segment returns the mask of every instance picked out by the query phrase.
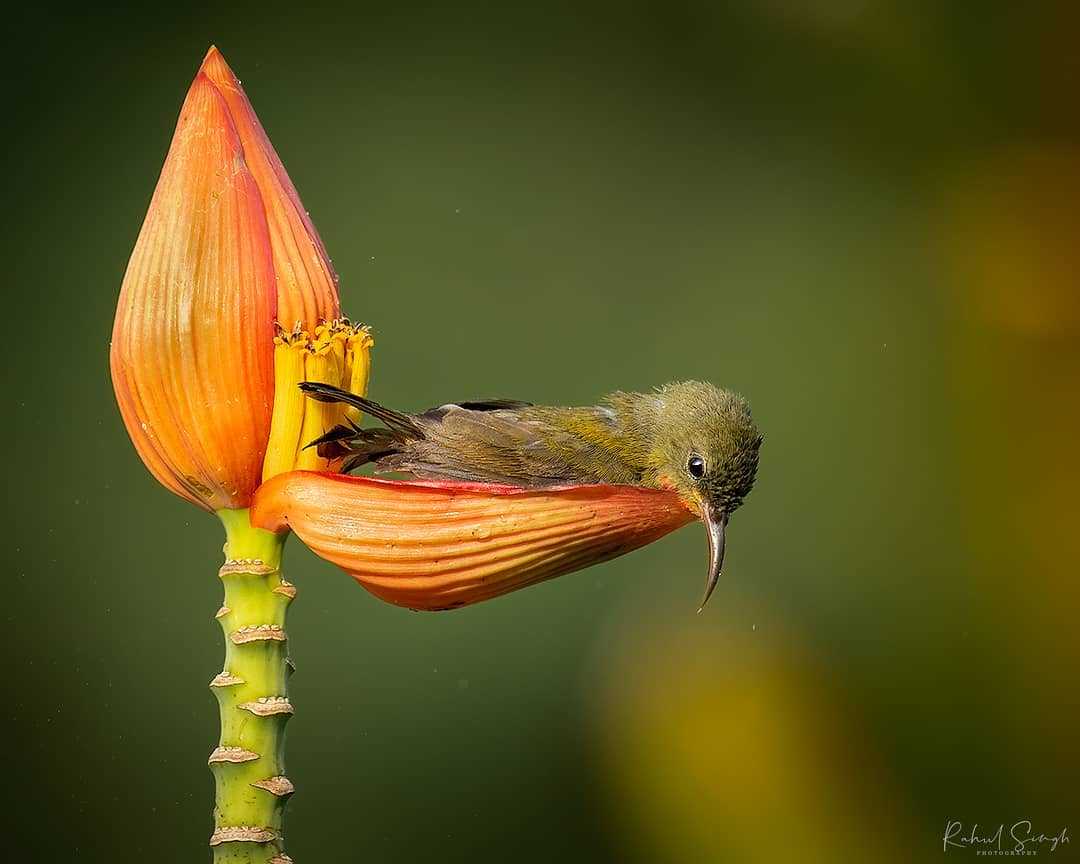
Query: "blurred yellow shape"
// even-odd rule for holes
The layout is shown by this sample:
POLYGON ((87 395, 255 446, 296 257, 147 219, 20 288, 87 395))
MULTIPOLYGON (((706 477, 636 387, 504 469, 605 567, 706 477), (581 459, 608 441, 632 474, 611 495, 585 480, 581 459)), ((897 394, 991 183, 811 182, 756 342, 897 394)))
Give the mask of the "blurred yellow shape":
POLYGON ((1077 283, 1080 261, 1080 150, 1035 145, 1004 151, 971 166, 956 178, 947 190, 941 239, 950 270, 949 275, 960 307, 977 321, 1030 336, 1051 337, 1074 333, 1080 325, 1080 290, 1077 283))
POLYGON ((689 620, 668 619, 667 627, 643 633, 639 620, 601 664, 596 737, 613 793, 614 816, 628 859, 653 862, 816 862, 909 860, 904 850, 933 841, 906 831, 891 779, 866 747, 864 731, 830 691, 828 680, 809 658, 812 652, 791 633, 702 629, 689 620))

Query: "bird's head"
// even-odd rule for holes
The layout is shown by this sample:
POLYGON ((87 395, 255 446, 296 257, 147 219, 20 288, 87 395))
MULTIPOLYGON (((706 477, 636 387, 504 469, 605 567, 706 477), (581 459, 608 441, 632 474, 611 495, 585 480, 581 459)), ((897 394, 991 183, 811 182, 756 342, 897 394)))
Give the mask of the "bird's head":
POLYGON ((752 418, 748 403, 740 396, 705 382, 688 381, 670 384, 657 390, 656 419, 651 458, 659 483, 675 490, 690 509, 700 514, 708 532, 710 559, 703 608, 717 582, 723 563, 726 525, 731 515, 743 502, 754 484, 762 438, 752 418))

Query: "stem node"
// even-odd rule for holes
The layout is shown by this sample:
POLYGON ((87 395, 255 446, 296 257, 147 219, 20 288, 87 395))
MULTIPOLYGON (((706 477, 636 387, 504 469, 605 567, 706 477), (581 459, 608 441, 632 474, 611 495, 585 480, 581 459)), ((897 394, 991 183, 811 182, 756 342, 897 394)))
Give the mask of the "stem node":
POLYGON ((230 640, 237 645, 259 641, 270 641, 285 642, 287 637, 281 625, 273 624, 262 624, 242 627, 229 634, 230 640))
POLYGON ((297 593, 297 590, 295 586, 284 579, 282 579, 281 584, 274 588, 272 592, 285 596, 290 600, 294 599, 297 593))
POLYGON ((282 775, 278 775, 264 780, 254 782, 249 785, 264 790, 277 797, 285 797, 293 794, 295 790, 293 783, 286 777, 282 775))
POLYGON ((246 683, 242 678, 230 674, 226 672, 222 672, 213 678, 209 685, 212 688, 229 687, 246 683))
POLYGON ((239 704, 237 708, 251 713, 257 716, 264 717, 283 714, 290 715, 294 714, 294 709, 287 697, 262 697, 256 700, 239 704))
POLYGON ((227 559, 218 572, 221 578, 231 575, 238 574, 256 576, 269 575, 277 571, 277 567, 268 564, 256 558, 227 559))
POLYGON ((259 754, 239 747, 222 747, 218 746, 211 754, 208 760, 208 764, 227 763, 238 764, 256 760, 260 758, 259 754))
POLYGON ((252 826, 227 826, 215 829, 209 841, 210 846, 217 846, 224 843, 233 842, 270 843, 280 838, 280 834, 271 828, 252 826))

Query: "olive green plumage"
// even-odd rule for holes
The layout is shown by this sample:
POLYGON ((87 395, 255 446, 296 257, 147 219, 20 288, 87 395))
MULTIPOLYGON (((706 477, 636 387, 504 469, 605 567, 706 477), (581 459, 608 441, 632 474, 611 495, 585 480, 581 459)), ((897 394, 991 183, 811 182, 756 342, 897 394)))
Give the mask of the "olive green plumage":
POLYGON ((398 412, 331 386, 312 382, 300 385, 310 397, 321 400, 346 402, 384 423, 382 428, 337 427, 312 443, 324 457, 345 457, 345 471, 369 462, 380 472, 399 471, 423 477, 539 488, 570 484, 614 484, 673 489, 698 513, 707 504, 728 515, 740 505, 754 483, 761 438, 744 398, 704 382, 688 381, 670 384, 648 393, 615 392, 606 397, 601 405, 575 408, 541 406, 506 400, 451 403, 415 415, 398 412))

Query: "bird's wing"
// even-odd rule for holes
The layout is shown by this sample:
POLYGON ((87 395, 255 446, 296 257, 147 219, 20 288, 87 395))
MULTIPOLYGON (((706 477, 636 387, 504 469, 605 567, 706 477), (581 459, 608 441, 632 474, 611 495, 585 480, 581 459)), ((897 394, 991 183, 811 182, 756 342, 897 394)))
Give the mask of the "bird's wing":
POLYGON ((518 400, 492 399, 470 400, 452 403, 434 408, 429 410, 428 414, 441 411, 453 407, 459 407, 467 410, 484 412, 488 411, 509 410, 516 410, 533 407, 533 403, 518 400))
POLYGON ((604 447, 604 430, 613 430, 614 417, 607 408, 560 409, 523 407, 519 409, 488 408, 482 411, 448 404, 421 417, 423 437, 407 442, 399 452, 379 461, 376 469, 406 471, 422 477, 452 479, 536 487, 575 483, 628 483, 634 481, 634 471, 618 459, 612 447, 604 447))

